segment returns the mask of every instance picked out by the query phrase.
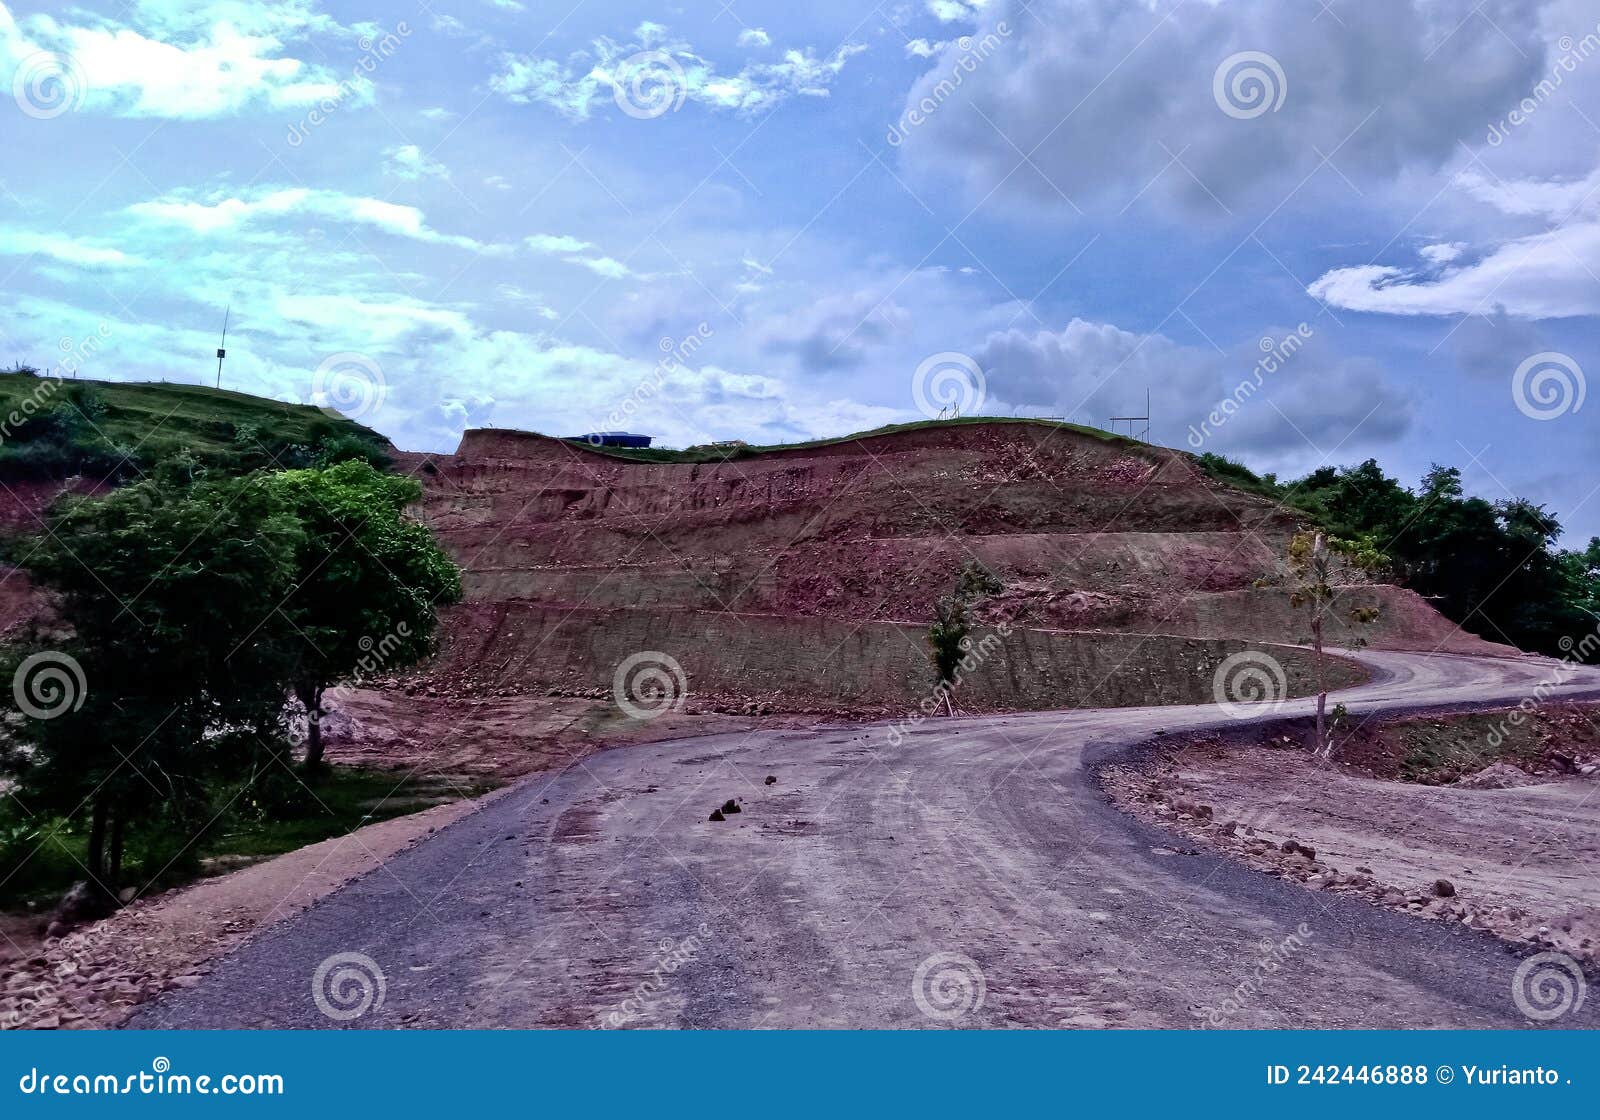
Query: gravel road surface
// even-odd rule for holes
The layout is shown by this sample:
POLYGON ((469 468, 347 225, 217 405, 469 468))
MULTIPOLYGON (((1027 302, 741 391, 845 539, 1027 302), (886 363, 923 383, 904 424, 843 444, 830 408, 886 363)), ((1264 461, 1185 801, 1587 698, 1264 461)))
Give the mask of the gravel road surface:
MULTIPOLYGON (((887 725, 723 735, 612 750, 523 785, 218 961, 202 983, 145 1006, 132 1027, 1072 1027, 1530 1027, 1513 996, 1520 957, 1489 937, 1453 923, 1425 922, 1281 881, 1203 853, 1110 807, 1095 784, 1093 766, 1147 742, 1158 732, 1229 722, 1216 706, 1059 712, 930 721, 894 736, 887 725), (710 811, 733 797, 743 812, 710 823, 710 811)), ((1515 703, 1553 675, 1556 662, 1356 651, 1375 680, 1337 696, 1353 713, 1515 703)), ((1600 672, 1569 669, 1550 697, 1600 694, 1600 672)), ((1600 998, 1549 1025, 1596 1026, 1600 998)), ((1249 712, 1251 719, 1310 712, 1310 700, 1249 712)))

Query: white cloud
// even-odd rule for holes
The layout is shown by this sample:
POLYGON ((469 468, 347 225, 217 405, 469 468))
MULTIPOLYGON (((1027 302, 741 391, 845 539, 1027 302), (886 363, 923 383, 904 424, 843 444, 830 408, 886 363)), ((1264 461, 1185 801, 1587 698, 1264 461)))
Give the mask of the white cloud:
POLYGON ((595 105, 610 103, 621 97, 648 109, 688 100, 715 109, 749 113, 770 109, 795 96, 828 96, 829 87, 851 57, 867 49, 863 44, 845 43, 823 60, 808 50, 786 49, 778 62, 748 63, 734 74, 719 74, 714 63, 696 53, 686 42, 668 39, 662 26, 646 22, 636 29, 637 41, 624 45, 607 38, 595 39, 591 49, 576 53, 565 62, 528 55, 504 55, 498 72, 490 78, 490 88, 514 103, 545 103, 576 119, 587 119, 595 105))
POLYGON ((106 268, 122 268, 143 265, 144 261, 135 256, 131 256, 116 248, 95 245, 57 234, 47 234, 18 229, 0 227, 0 255, 41 256, 60 263, 89 269, 106 268))
POLYGON ((760 28, 746 28, 739 33, 736 42, 738 46, 745 47, 763 48, 771 45, 772 41, 770 35, 764 30, 760 28))
POLYGON ((926 9, 941 22, 955 22, 970 21, 977 18, 988 5, 988 0, 927 0, 926 9))
POLYGON ((535 234, 525 238, 524 243, 535 253, 564 253, 568 254, 581 252, 592 247, 590 243, 568 235, 535 234))
POLYGON ((238 197, 213 195, 200 200, 182 192, 127 207, 129 213, 142 220, 183 226, 199 234, 213 235, 294 216, 306 216, 374 228, 392 236, 486 253, 504 253, 504 247, 484 244, 468 237, 443 234, 430 227, 420 209, 369 197, 347 195, 333 190, 262 187, 238 197))
POLYGON ((1546 230, 1497 242, 1469 263, 1457 264, 1468 252, 1464 243, 1427 246, 1420 251, 1425 267, 1410 270, 1376 263, 1330 270, 1308 287, 1309 294, 1334 306, 1350 310, 1406 316, 1501 315, 1531 320, 1600 315, 1600 170, 1580 180, 1489 180, 1472 172, 1456 179, 1468 194, 1510 217, 1540 217, 1556 223, 1546 230))
POLYGON ((448 178, 448 169, 441 163, 430 158, 416 144, 403 144, 384 149, 384 168, 387 173, 401 179, 416 180, 426 177, 448 178))
POLYGON ((17 20, 0 4, 0 57, 11 69, 45 52, 55 55, 85 110, 134 117, 197 119, 236 114, 257 104, 273 108, 299 108, 335 97, 354 103, 371 98, 371 84, 353 79, 342 92, 339 78, 328 67, 284 54, 290 42, 338 29, 304 2, 265 6, 227 3, 176 6, 144 2, 134 9, 135 26, 101 19, 88 23, 68 23, 44 14, 17 20))
POLYGON ((1452 242, 1426 245, 1419 249, 1419 255, 1428 263, 1434 265, 1446 265, 1459 258, 1468 246, 1462 242, 1452 242))
POLYGON ((569 258, 573 263, 577 263, 606 278, 622 278, 634 275, 632 271, 622 262, 610 257, 591 257, 569 258))

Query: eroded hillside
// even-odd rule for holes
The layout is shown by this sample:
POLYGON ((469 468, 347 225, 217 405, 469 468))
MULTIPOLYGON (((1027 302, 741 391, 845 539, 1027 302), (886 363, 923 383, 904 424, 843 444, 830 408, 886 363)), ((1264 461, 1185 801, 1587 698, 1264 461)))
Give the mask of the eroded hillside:
MULTIPOLYGON (((703 691, 834 703, 904 703, 926 693, 930 678, 921 634, 964 561, 979 559, 1006 587, 980 607, 979 621, 1011 632, 999 642, 990 628, 975 633, 984 661, 962 686, 970 706, 1019 708, 1181 702, 1208 699, 1215 667, 1252 643, 1302 643, 1308 634, 1285 589, 1271 584, 1297 520, 1268 501, 1215 483, 1179 453, 1057 425, 996 422, 919 428, 714 462, 639 462, 525 432, 471 431, 453 456, 401 455, 399 465, 425 482, 423 515, 464 570, 468 601, 452 611, 440 672, 494 691, 549 685, 607 686, 614 666, 634 651, 659 650, 678 660, 703 691)), ((1459 632, 1418 597, 1393 586, 1365 584, 1346 589, 1348 603, 1382 608, 1361 636, 1378 648, 1480 651, 1496 648, 1459 632)), ((1305 658, 1276 649, 1296 691, 1307 687, 1305 658)))

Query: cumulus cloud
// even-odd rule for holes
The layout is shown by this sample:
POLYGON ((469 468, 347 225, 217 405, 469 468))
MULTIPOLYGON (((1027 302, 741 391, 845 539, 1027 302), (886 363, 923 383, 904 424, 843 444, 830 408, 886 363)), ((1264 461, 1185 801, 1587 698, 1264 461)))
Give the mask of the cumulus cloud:
POLYGON ((338 96, 347 102, 371 98, 371 84, 354 81, 342 92, 339 78, 328 67, 287 54, 290 44, 340 29, 308 1, 263 5, 222 2, 177 5, 148 2, 133 5, 128 24, 75 12, 69 20, 41 14, 17 20, 5 5, 0 5, 0 61, 28 73, 47 65, 58 84, 49 95, 74 98, 85 109, 123 116, 192 119, 233 115, 258 104, 273 108, 301 108, 338 96))
POLYGON ((737 46, 759 48, 770 46, 772 42, 770 35, 762 28, 746 28, 739 33, 736 40, 737 46))
POLYGON ((1314 5, 1255 3, 1157 5, 1105 0, 1031 0, 1029 14, 998 0, 979 12, 975 36, 1008 24, 1001 47, 955 82, 951 74, 961 48, 955 44, 908 94, 908 107, 934 97, 941 105, 901 148, 908 161, 925 170, 959 168, 980 197, 992 190, 1054 206, 1102 204, 1117 210, 1139 197, 1217 215, 1249 202, 1272 206, 1321 165, 1325 155, 1351 180, 1389 180, 1410 168, 1435 169, 1450 160, 1460 137, 1481 135, 1483 125, 1521 97, 1542 66, 1545 50, 1536 19, 1543 0, 1489 0, 1464 19, 1455 5, 1419 0, 1366 0, 1338 5, 1337 18, 1322 16, 1314 5), (1212 93, 1221 64, 1244 51, 1268 55, 1282 78, 1260 65, 1267 82, 1261 113, 1228 114, 1212 93))
POLYGON ((1074 319, 1060 331, 1016 329, 993 333, 972 355, 985 373, 989 393, 1000 400, 1107 428, 1110 417, 1142 411, 1147 390, 1152 394, 1154 436, 1174 446, 1184 446, 1188 431, 1199 431, 1204 449, 1245 452, 1271 460, 1304 464, 1340 446, 1373 446, 1396 441, 1411 428, 1415 402, 1369 359, 1343 357, 1308 328, 1311 337, 1284 349, 1282 340, 1296 333, 1292 328, 1272 329, 1262 336, 1282 352, 1272 369, 1260 369, 1268 353, 1253 339, 1220 354, 1212 348, 1184 345, 1162 334, 1137 334, 1108 323, 1074 319), (1207 417, 1220 410, 1228 418, 1221 424, 1207 424, 1207 417), (1247 381, 1252 387, 1241 394, 1239 386, 1247 381))
POLYGON ((587 119, 595 106, 628 99, 644 108, 676 108, 680 101, 691 101, 716 110, 729 110, 747 114, 771 109, 794 96, 828 96, 830 86, 852 56, 866 49, 862 44, 846 42, 825 58, 819 58, 809 49, 788 49, 777 62, 750 62, 731 74, 719 72, 716 64, 697 53, 687 42, 669 37, 665 28, 649 22, 639 25, 633 42, 621 43, 603 37, 563 61, 541 56, 508 54, 502 57, 499 71, 490 78, 490 88, 514 103, 545 103, 576 119, 587 119))

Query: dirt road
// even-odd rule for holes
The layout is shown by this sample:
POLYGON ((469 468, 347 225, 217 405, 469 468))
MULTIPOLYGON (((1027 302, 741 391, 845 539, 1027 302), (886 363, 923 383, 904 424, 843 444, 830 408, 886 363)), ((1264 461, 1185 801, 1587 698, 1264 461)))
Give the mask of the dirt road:
MULTIPOLYGON (((552 779, 533 780, 219 961, 204 982, 146 1007, 133 1027, 526 1027, 530 1026, 833 1027, 1005 1026, 1272 1027, 1530 1026, 1512 994, 1520 959, 1486 935, 1312 892, 1204 854, 1111 808, 1093 781, 1092 766, 1164 731, 1228 721, 1210 705, 930 721, 896 736, 887 725, 716 736, 603 752, 552 779), (707 814, 731 797, 744 811, 712 823, 707 814)), ((1377 679, 1338 697, 1353 712, 1515 702, 1551 676, 1554 663, 1360 651, 1377 679)), ((1583 671, 1547 695, 1600 693, 1600 672, 1583 671)), ((1600 998, 1550 1025, 1595 1026, 1600 998)), ((1242 716, 1303 713, 1307 700, 1242 716)))

